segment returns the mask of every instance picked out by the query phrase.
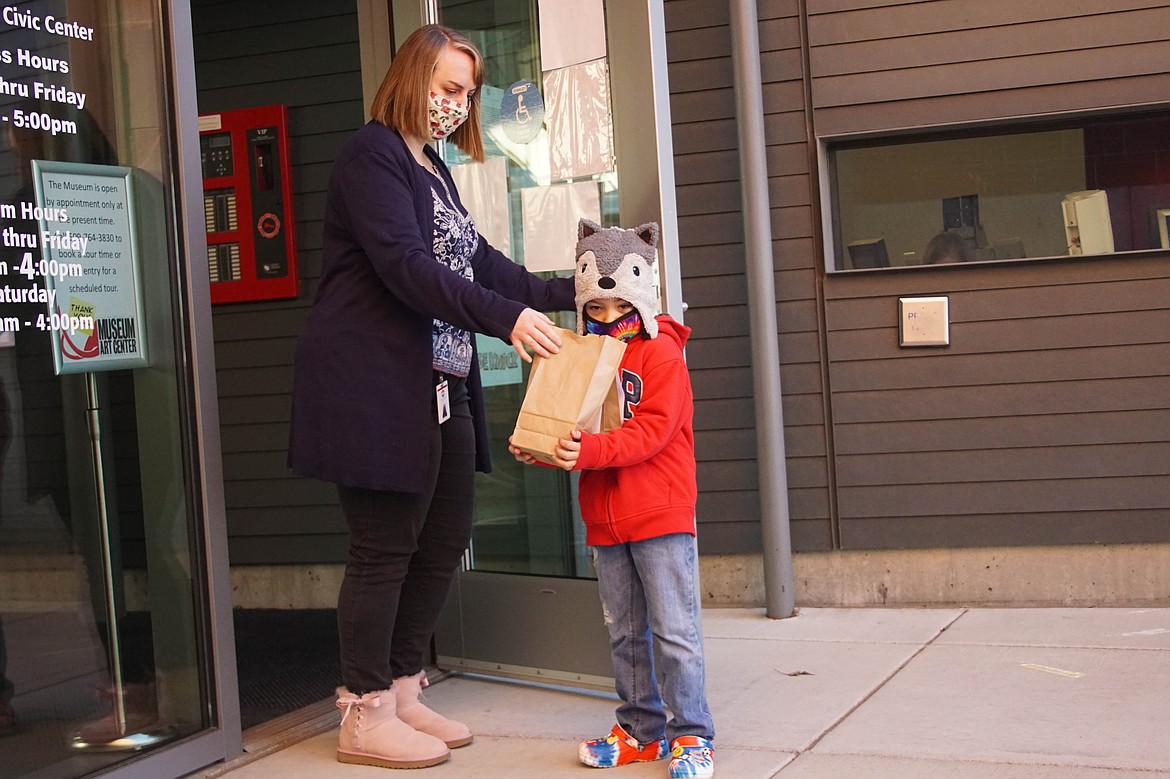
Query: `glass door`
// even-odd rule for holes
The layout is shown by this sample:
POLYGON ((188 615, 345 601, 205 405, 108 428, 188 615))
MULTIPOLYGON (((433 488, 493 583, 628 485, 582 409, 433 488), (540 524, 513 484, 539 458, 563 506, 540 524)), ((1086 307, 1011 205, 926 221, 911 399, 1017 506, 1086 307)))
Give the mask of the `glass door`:
POLYGON ((176 777, 230 754, 233 715, 219 706, 208 572, 208 492, 192 343, 191 279, 180 248, 185 240, 176 135, 174 41, 182 38, 184 4, 163 17, 161 4, 139 0, 36 0, 4 7, 0 22, 0 300, 0 755, 0 779, 22 776, 78 777, 105 771, 111 776, 176 777))
MULTIPOLYGON (((484 54, 488 76, 480 97, 486 163, 472 163, 450 143, 441 146, 462 198, 488 242, 534 273, 571 275, 578 220, 583 217, 605 226, 631 227, 669 217, 664 233, 674 234, 673 173, 661 170, 657 122, 662 120, 655 95, 666 96, 666 83, 655 83, 655 70, 636 63, 652 59, 655 23, 664 66, 664 36, 653 3, 543 0, 442 0, 430 6, 431 18, 466 34, 484 54)), ((436 637, 439 666, 590 686, 610 687, 611 665, 596 583, 577 508, 575 473, 517 464, 506 448, 524 394, 529 368, 506 343, 479 335, 477 345, 492 442, 493 473, 479 475, 472 543, 436 637)), ((666 272, 658 281, 666 309, 679 316, 668 292, 677 266, 677 240, 664 247, 666 272)), ((549 312, 562 328, 575 329, 574 312, 549 312)), ((396 15, 396 33, 409 34, 403 19, 396 15)))

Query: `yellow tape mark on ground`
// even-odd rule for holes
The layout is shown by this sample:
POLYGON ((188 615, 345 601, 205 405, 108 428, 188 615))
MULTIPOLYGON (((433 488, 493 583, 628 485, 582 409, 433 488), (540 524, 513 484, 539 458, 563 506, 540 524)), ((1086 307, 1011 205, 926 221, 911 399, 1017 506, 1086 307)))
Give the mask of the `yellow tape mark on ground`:
POLYGON ((1070 671, 1056 668, 1037 664, 1028 663, 1024 663, 1020 666, 1030 670, 1034 670, 1070 678, 1079 678, 1085 675, 1083 672, 1070 671))

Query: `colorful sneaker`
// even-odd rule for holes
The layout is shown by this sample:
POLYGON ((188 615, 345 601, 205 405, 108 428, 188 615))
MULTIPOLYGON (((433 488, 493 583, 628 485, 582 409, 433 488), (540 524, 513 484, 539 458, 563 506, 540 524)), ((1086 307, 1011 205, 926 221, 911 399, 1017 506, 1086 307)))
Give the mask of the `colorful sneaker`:
POLYGON ((578 756, 581 762, 588 766, 600 768, 616 767, 635 762, 656 761, 665 758, 667 754, 665 738, 648 743, 644 748, 619 725, 615 725, 608 736, 582 742, 579 747, 578 756))
POLYGON ((692 736, 683 736, 673 740, 671 744, 671 759, 669 765, 669 775, 671 779, 685 779, 693 777, 709 778, 714 776, 714 749, 711 741, 702 737, 692 736))

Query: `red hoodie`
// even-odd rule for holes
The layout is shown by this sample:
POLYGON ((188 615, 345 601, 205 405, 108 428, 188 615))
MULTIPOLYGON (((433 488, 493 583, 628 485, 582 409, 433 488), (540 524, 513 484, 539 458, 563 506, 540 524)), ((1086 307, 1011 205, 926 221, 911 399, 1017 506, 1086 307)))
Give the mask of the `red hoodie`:
POLYGON ((589 546, 602 546, 642 540, 675 533, 695 534, 695 510, 697 494, 693 428, 693 395, 682 351, 691 329, 661 314, 657 338, 635 337, 628 342, 619 370, 624 397, 622 427, 600 434, 582 433, 580 454, 574 470, 580 470, 579 498, 589 546))

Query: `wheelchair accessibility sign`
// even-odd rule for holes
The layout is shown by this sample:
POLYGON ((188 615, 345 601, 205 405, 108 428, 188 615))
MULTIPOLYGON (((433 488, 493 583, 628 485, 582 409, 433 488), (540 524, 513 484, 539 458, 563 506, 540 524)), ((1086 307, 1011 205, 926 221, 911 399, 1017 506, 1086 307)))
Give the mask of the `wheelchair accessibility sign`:
POLYGON ((505 90, 500 107, 500 119, 506 136, 514 142, 525 144, 534 140, 542 127, 544 116, 544 101, 536 85, 529 81, 523 80, 514 83, 505 90))

